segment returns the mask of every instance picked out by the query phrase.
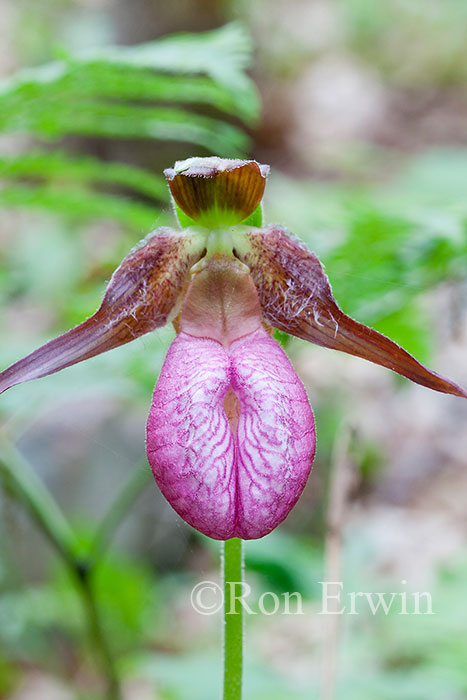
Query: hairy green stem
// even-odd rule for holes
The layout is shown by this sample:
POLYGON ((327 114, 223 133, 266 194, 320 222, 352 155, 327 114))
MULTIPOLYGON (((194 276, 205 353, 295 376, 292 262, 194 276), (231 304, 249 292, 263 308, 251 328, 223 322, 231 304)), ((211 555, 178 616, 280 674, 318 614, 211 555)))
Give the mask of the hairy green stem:
POLYGON ((243 541, 237 537, 224 542, 223 553, 224 601, 224 675, 223 700, 241 700, 242 694, 243 646, 243 610, 241 598, 243 590, 243 541))

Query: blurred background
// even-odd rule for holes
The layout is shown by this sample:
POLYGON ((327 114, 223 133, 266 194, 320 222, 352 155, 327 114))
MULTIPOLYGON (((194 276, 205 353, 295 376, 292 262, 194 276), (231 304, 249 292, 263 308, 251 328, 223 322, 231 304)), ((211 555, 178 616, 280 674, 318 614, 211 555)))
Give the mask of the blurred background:
MULTIPOLYGON (((173 0, 169 3, 144 0, 0 0, 0 364, 2 368, 95 312, 109 276, 129 249, 153 228, 173 221, 161 170, 190 155, 250 156, 273 167, 265 198, 265 221, 280 221, 306 241, 325 263, 337 300, 346 312, 388 335, 434 369, 467 386, 467 3, 463 0, 372 1, 368 0, 173 0)), ((0 697, 21 700, 118 697, 118 684, 125 699, 210 700, 220 696, 222 617, 199 615, 190 606, 190 591, 199 580, 219 580, 219 546, 186 526, 161 496, 145 463, 144 430, 154 384, 174 332, 168 327, 103 356, 4 394, 0 407, 0 697)), ((467 406, 462 400, 431 392, 361 360, 282 337, 310 396, 317 422, 318 450, 311 479, 289 519, 267 538, 246 544, 246 574, 255 608, 262 591, 301 593, 304 615, 246 616, 245 699, 460 700, 467 698, 467 514, 467 406), (430 591, 434 615, 401 615, 396 604, 387 615, 363 605, 358 616, 320 616, 322 580, 344 581, 345 591, 430 591)))

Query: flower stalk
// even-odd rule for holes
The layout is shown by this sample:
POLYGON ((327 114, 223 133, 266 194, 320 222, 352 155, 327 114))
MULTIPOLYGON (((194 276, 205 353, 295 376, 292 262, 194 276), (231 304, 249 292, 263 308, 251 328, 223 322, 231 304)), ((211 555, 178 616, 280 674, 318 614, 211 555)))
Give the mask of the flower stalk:
POLYGON ((239 538, 232 538, 224 542, 223 549, 224 609, 224 667, 223 700, 242 700, 243 647, 243 610, 241 598, 243 585, 243 541, 239 538))

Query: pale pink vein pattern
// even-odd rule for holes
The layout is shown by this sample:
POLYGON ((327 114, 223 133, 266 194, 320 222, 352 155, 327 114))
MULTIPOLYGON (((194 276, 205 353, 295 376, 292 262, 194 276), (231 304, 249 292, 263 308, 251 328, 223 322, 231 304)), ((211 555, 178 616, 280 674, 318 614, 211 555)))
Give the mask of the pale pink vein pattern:
POLYGON ((260 329, 232 343, 228 350, 216 341, 180 333, 171 346, 155 389, 147 426, 147 450, 149 462, 161 491, 181 517, 198 530, 215 539, 227 539, 235 536, 250 539, 265 536, 286 517, 300 496, 310 472, 316 444, 313 414, 304 388, 284 352, 264 330, 260 329), (224 400, 229 389, 233 390, 241 407, 235 435, 224 410, 224 400))

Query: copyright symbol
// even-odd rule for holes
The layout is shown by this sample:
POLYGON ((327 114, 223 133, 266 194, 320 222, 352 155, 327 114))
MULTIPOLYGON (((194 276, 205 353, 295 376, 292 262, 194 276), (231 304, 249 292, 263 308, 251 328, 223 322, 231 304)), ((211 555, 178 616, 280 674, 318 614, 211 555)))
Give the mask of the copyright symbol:
POLYGON ((190 598, 193 609, 200 614, 205 615, 213 615, 220 611, 223 605, 223 592, 220 585, 212 581, 202 581, 195 586, 192 590, 190 598))

